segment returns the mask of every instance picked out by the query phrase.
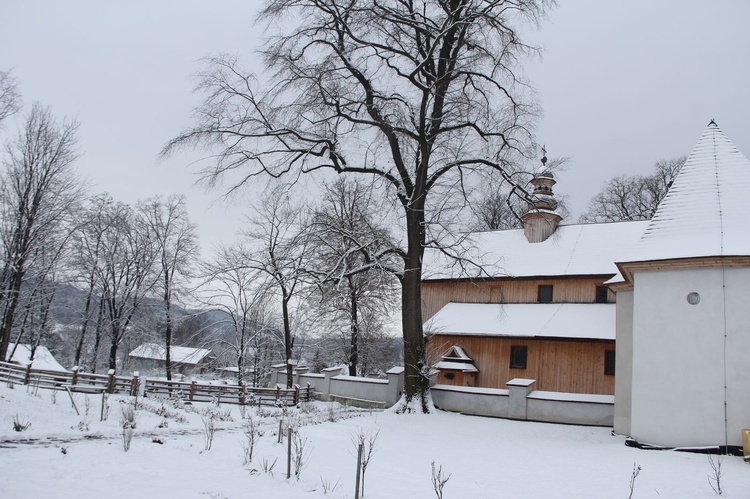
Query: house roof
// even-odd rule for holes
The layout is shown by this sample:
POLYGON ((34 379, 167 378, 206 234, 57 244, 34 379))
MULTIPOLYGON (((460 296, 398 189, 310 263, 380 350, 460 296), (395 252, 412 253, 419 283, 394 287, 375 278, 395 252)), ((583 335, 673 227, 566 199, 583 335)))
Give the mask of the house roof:
POLYGON ((20 344, 16 347, 14 343, 10 343, 8 347, 8 352, 13 352, 13 356, 9 361, 24 365, 31 364, 33 369, 37 369, 55 371, 67 371, 54 357, 50 351, 44 346, 37 346, 34 353, 34 358, 32 362, 30 358, 31 354, 31 347, 27 344, 20 344))
POLYGON ((750 224, 747 217, 750 212, 750 162, 723 133, 712 120, 701 136, 643 234, 631 250, 619 262, 631 262, 661 260, 681 258, 750 255, 750 224))
MULTIPOLYGON (((171 361, 176 363, 189 364, 198 364, 207 356, 212 352, 207 349, 203 349, 187 347, 172 346, 170 352, 171 361)), ((166 348, 156 343, 144 343, 129 353, 130 357, 166 361, 166 348)))
MULTIPOLYGON (((640 237, 647 225, 647 221, 590 224, 560 225, 552 236, 543 242, 529 243, 524 235, 523 229, 503 230, 472 233, 467 236, 465 256, 469 260, 483 264, 483 271, 491 277, 522 277, 545 276, 597 275, 616 274, 618 270, 614 262, 620 260, 627 250, 631 248, 640 237)), ((480 277, 477 266, 462 269, 459 263, 435 251, 426 251, 423 280, 432 280, 480 277)))
POLYGON ((457 303, 451 302, 439 310, 425 325, 425 330, 435 335, 466 335, 544 338, 593 339, 615 340, 615 304, 579 304, 575 303, 529 304, 497 304, 457 303))

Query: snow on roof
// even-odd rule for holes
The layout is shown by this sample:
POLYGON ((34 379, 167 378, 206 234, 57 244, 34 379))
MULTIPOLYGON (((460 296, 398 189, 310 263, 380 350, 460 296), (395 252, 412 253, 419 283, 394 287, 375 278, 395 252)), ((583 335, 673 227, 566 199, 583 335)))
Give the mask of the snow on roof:
MULTIPOLYGON (((197 364, 210 354, 211 350, 187 347, 172 346, 170 352, 171 361, 176 363, 189 364, 197 364)), ((136 358, 148 359, 166 361, 166 348, 161 345, 154 343, 144 343, 132 351, 129 355, 136 358)))
MULTIPOLYGON (((522 229, 480 232, 469 235, 466 242, 466 258, 483 264, 485 273, 493 277, 513 277, 617 274, 615 263, 634 245, 648 225, 648 221, 590 224, 560 225, 553 235, 543 242, 529 244, 522 229)), ((461 270, 456 262, 433 250, 427 250, 425 254, 424 281, 454 278, 478 277, 482 275, 475 269, 461 270)))
POLYGON ((13 352, 13 356, 9 361, 20 364, 25 366, 31 364, 33 369, 47 370, 52 371, 67 371, 54 357, 50 351, 44 346, 37 346, 34 353, 34 358, 32 362, 31 357, 31 349, 30 345, 24 344, 20 344, 16 347, 14 343, 10 343, 8 347, 8 352, 13 352))
POLYGON ((712 256, 741 256, 750 255, 750 225, 747 218, 750 208, 750 162, 723 133, 715 123, 711 121, 691 153, 637 244, 618 262, 629 262, 712 256))
POLYGON ((459 362, 441 361, 436 363, 434 367, 435 369, 450 370, 456 370, 468 373, 475 373, 480 371, 471 363, 465 362, 459 362))
POLYGON ((425 325, 425 329, 433 334, 475 335, 519 337, 595 339, 615 340, 615 304, 585 304, 563 303, 541 304, 501 304, 449 303, 440 310, 425 325))
POLYGON ((472 361, 471 357, 466 354, 462 347, 455 345, 450 348, 450 349, 442 358, 445 360, 466 361, 471 362, 472 361))

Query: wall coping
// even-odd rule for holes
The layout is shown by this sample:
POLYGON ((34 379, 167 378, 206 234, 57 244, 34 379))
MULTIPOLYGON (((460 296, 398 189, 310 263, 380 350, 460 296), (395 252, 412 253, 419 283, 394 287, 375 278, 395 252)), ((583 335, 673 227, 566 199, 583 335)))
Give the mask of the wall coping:
POLYGON ((570 393, 564 392, 532 391, 526 398, 533 399, 567 402, 603 404, 614 404, 614 395, 594 394, 570 393))
POLYGON ((359 382, 379 384, 388 384, 388 380, 374 379, 370 378, 358 377, 346 375, 340 375, 332 377, 332 380, 336 380, 352 382, 359 382))
POLYGON ((527 387, 535 383, 536 381, 535 379, 515 378, 506 383, 507 386, 522 387, 527 387))
POLYGON ((509 396, 509 390, 507 389, 490 388, 480 387, 473 387, 450 385, 442 385, 438 384, 432 386, 431 389, 434 390, 450 391, 486 395, 490 395, 509 396))

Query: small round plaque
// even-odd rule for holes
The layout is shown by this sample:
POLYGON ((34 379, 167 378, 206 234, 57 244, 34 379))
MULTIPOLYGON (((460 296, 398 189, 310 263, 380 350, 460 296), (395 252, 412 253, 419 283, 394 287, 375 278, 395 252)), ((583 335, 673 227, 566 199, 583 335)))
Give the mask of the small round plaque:
POLYGON ((694 305, 698 304, 700 301, 700 295, 696 292, 690 292, 687 296, 687 300, 689 304, 694 305))

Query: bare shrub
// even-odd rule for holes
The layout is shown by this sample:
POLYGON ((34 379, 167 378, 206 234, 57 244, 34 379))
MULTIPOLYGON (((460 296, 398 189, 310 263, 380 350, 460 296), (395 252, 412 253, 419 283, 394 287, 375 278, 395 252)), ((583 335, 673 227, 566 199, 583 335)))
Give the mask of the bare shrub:
POLYGON ((13 418, 13 430, 17 432, 21 432, 26 430, 31 427, 31 423, 30 422, 26 422, 21 419, 17 413, 13 418))
POLYGON ((88 420, 84 419, 80 420, 77 425, 71 426, 72 431, 73 430, 78 430, 84 432, 90 431, 89 430, 89 426, 90 424, 88 420))
POLYGON ((326 406, 327 412, 327 421, 332 422, 336 422, 340 418, 340 414, 338 404, 330 404, 326 406))
POLYGON ((271 462, 268 458, 264 458, 261 462, 261 470, 265 473, 270 475, 273 476, 273 472, 275 467, 277 463, 277 458, 276 458, 271 462))
POLYGON ((203 423, 204 447, 205 451, 211 450, 212 445, 216 429, 216 423, 217 417, 213 407, 209 407, 201 413, 201 419, 203 423))
POLYGON ((708 453, 707 457, 712 472, 708 476, 708 482, 713 491, 718 495, 722 495, 724 491, 722 490, 721 479, 723 475, 722 464, 722 460, 721 456, 714 456, 708 453))
POLYGON ((295 476, 299 481, 302 470, 305 468, 309 461, 309 455, 310 453, 308 437, 302 437, 299 432, 294 431, 292 438, 292 463, 295 476))
POLYGON ((641 466, 636 463, 634 463, 633 471, 632 472, 630 482, 630 493, 628 497, 628 499, 632 499, 634 490, 635 483, 636 479, 639 474, 641 470, 641 466))
POLYGON ((324 494, 333 493, 339 488, 340 484, 340 480, 337 480, 334 484, 331 480, 320 477, 322 489, 324 494))
POLYGON ((431 479, 435 493, 438 499, 443 499, 443 489, 446 484, 449 480, 451 478, 452 474, 445 475, 445 473, 441 465, 436 468, 434 460, 431 464, 431 479))
POLYGON ((260 421, 251 414, 246 418, 244 419, 243 428, 244 441, 241 442, 243 450, 243 464, 247 465, 252 462, 256 442, 260 435, 258 428, 260 421))
POLYGON ((125 452, 129 451, 135 428, 136 428, 136 409, 135 404, 125 404, 121 406, 121 414, 120 421, 123 431, 122 436, 123 448, 125 452))
POLYGON ((358 452, 361 445, 362 450, 360 463, 361 469, 361 497, 364 497, 365 493, 365 480, 366 470, 375 451, 375 443, 379 435, 379 430, 375 432, 367 432, 363 429, 360 428, 356 434, 351 437, 351 440, 358 452))

